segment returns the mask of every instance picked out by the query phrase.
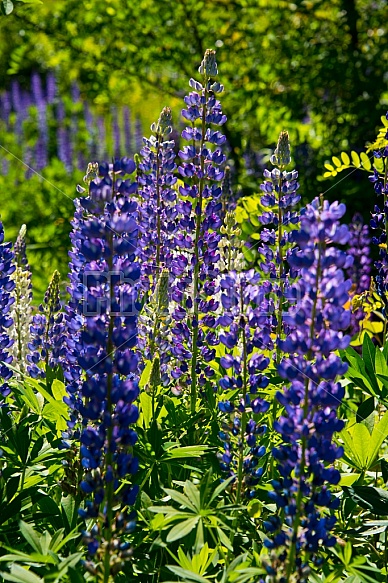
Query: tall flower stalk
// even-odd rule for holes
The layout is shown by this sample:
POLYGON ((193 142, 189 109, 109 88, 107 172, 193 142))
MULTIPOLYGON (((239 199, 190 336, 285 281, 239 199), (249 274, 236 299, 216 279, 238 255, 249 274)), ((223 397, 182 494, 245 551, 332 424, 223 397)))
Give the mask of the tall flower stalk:
POLYGON ((261 233, 260 246, 258 250, 261 257, 260 266, 267 280, 264 285, 270 284, 272 299, 275 303, 273 317, 268 319, 268 329, 275 333, 277 338, 276 363, 279 364, 281 357, 280 341, 284 336, 284 305, 287 301, 287 290, 294 275, 288 271, 287 258, 289 247, 289 229, 291 225, 297 225, 299 218, 298 213, 292 210, 299 202, 301 197, 297 192, 299 185, 297 181, 298 174, 295 170, 288 172, 284 169, 291 163, 291 152, 288 132, 282 131, 279 136, 277 147, 271 157, 271 162, 276 168, 271 171, 266 169, 264 173, 265 181, 260 187, 264 194, 261 198, 262 205, 267 209, 259 218, 264 227, 261 233), (274 229, 268 229, 267 225, 273 225, 274 229))
POLYGON ((0 220, 0 377, 2 380, 0 387, 0 393, 3 398, 7 397, 11 391, 8 381, 12 376, 12 371, 7 365, 12 363, 12 356, 11 352, 14 341, 10 338, 9 330, 13 323, 11 315, 12 306, 14 302, 12 295, 15 285, 12 276, 15 270, 14 259, 14 254, 12 250, 12 243, 4 243, 4 233, 3 224, 0 220))
POLYGON ((231 271, 221 278, 221 302, 225 312, 219 317, 220 332, 219 337, 221 342, 225 347, 225 354, 220 359, 220 365, 226 374, 219 380, 221 391, 234 397, 219 402, 220 411, 229 415, 230 419, 229 423, 224 422, 219 436, 223 442, 224 452, 221 457, 221 468, 230 475, 235 476, 236 504, 240 503, 242 497, 253 498, 256 494, 255 489, 264 470, 259 464, 259 460, 266 453, 266 448, 257 443, 257 437, 265 433, 265 427, 260 425, 255 419, 257 414, 265 412, 270 405, 258 394, 269 385, 269 378, 263 373, 271 361, 262 352, 263 339, 257 326, 257 320, 261 318, 262 302, 259 283, 260 277, 251 270, 242 272, 231 271))
POLYGON ((44 377, 49 367, 53 369, 62 364, 66 352, 65 343, 65 330, 64 315, 61 310, 60 293, 60 275, 58 271, 55 271, 45 294, 43 301, 39 307, 39 313, 33 316, 30 328, 30 342, 28 343, 29 353, 27 357, 28 364, 27 369, 29 373, 32 377, 44 377), (38 365, 44 363, 44 368, 38 365))
POLYGON ((333 434, 343 428, 344 424, 336 415, 344 395, 344 388, 336 380, 347 368, 335 351, 347 347, 351 338, 342 332, 348 328, 351 314, 344 306, 348 303, 351 281, 345 279, 344 272, 354 259, 336 246, 346 244, 349 239, 348 227, 339 223, 345 211, 345 205, 315 199, 306 209, 301 218, 301 229, 293 234, 292 239, 298 246, 288 258, 290 265, 300 271, 300 278, 295 285, 298 300, 289 311, 290 322, 293 328, 285 340, 280 341, 281 350, 289 354, 278 366, 278 373, 288 384, 275 396, 284 409, 284 414, 274 422, 274 428, 282 438, 283 444, 273 450, 273 455, 278 464, 279 478, 272 481, 273 490, 269 495, 278 507, 278 514, 266 522, 267 530, 274 535, 266 541, 267 548, 277 550, 272 555, 272 564, 266 564, 270 582, 308 581, 309 563, 301 556, 314 557, 321 546, 330 547, 337 541, 330 533, 337 519, 331 514, 322 513, 322 506, 332 510, 338 507, 339 500, 330 493, 330 485, 337 485, 340 479, 339 471, 331 465, 344 453, 333 441, 333 434))
MULTIPOLYGON (((388 216, 388 145, 386 147, 374 152, 374 156, 382 160, 382 172, 378 172, 375 168, 373 174, 369 178, 373 185, 377 196, 383 196, 382 206, 375 205, 370 224, 371 228, 379 232, 372 239, 372 243, 379 245, 379 259, 374 263, 377 270, 376 283, 378 293, 387 306, 388 300, 388 254, 387 250, 388 216)), ((388 111, 386 116, 388 120, 388 111)))
POLYGON ((371 281, 371 269, 372 259, 370 256, 370 248, 371 240, 369 233, 368 225, 364 224, 362 216, 357 212, 353 217, 349 227, 350 235, 348 253, 354 258, 353 265, 347 270, 347 274, 353 283, 351 291, 353 308, 352 313, 350 333, 353 335, 360 332, 360 323, 365 316, 364 310, 360 307, 353 306, 358 303, 356 298, 370 289, 371 281))
MULTIPOLYGON (((212 151, 211 146, 221 146, 227 139, 218 131, 213 130, 208 126, 215 125, 219 126, 226 122, 226 117, 222 113, 220 104, 215 95, 224 89, 219 83, 211 81, 218 73, 214 50, 207 50, 198 72, 202 75, 202 83, 191 78, 190 86, 195 90, 185 97, 187 108, 182 110, 182 116, 192 124, 182 131, 182 137, 190 143, 179 152, 182 163, 178 169, 184 181, 184 186, 180 187, 180 193, 187 200, 182 200, 179 210, 182 214, 179 224, 186 233, 176 237, 177 245, 182 247, 184 253, 175 257, 172 267, 174 274, 180 278, 178 297, 181 293, 187 292, 186 305, 175 310, 172 317, 179 322, 178 326, 183 342, 174 355, 178 359, 189 359, 188 381, 190 386, 190 413, 195 414, 198 392, 198 381, 202 382, 200 359, 203 332, 200 328, 200 315, 201 307, 207 312, 214 306, 214 300, 207 300, 213 295, 210 284, 201 302, 201 293, 204 288, 204 282, 211 277, 214 281, 217 274, 217 243, 219 239, 218 229, 221 225, 220 213, 222 206, 218 201, 221 195, 221 189, 218 183, 223 179, 224 173, 219 167, 225 162, 225 157, 219 147, 212 151), (183 313, 187 314, 189 325, 183 324, 183 313), (191 257, 186 251, 192 252, 191 257)), ((176 373, 178 377, 185 372, 178 366, 176 373)))
POLYGON ((172 239, 175 228, 175 212, 176 191, 174 187, 177 179, 174 173, 176 169, 175 159, 174 142, 167 139, 172 130, 171 109, 166 107, 162 111, 157 122, 152 124, 151 129, 153 133, 149 139, 144 138, 144 145, 141 151, 142 160, 139 164, 140 175, 138 180, 139 184, 139 194, 141 198, 140 233, 139 241, 140 249, 140 256, 143 262, 143 270, 144 277, 148 277, 148 285, 154 288, 162 266, 168 266, 171 260, 172 239))
POLYGON ((22 374, 26 372, 28 364, 27 356, 30 351, 29 346, 30 328, 32 321, 32 294, 31 271, 27 260, 26 251, 26 227, 24 224, 20 230, 14 247, 15 261, 15 270, 12 276, 15 286, 12 295, 14 302, 12 308, 11 316, 13 320, 13 324, 10 329, 10 336, 14 342, 11 351, 13 358, 14 367, 19 370, 22 374))
POLYGON ((69 357, 81 375, 80 382, 75 384, 71 373, 67 401, 73 410, 73 423, 81 419, 80 449, 83 474, 80 487, 86 498, 84 507, 79 511, 82 517, 96 520, 94 528, 83 533, 89 556, 86 567, 101 583, 111 582, 131 553, 127 536, 135 526, 134 517, 129 508, 135 501, 137 488, 127 483, 128 475, 135 473, 138 462, 132 450, 138 436, 131 426, 137 421, 138 411, 134 404, 139 392, 137 380, 138 358, 135 349, 137 342, 137 315, 140 307, 137 301, 137 283, 140 277, 140 265, 136 260, 138 233, 136 217, 137 203, 128 196, 134 191, 132 179, 124 179, 124 174, 131 174, 136 167, 132 161, 123 159, 112 165, 100 165, 99 171, 100 177, 89 180, 89 194, 77 201, 77 215, 74 225, 73 247, 79 251, 82 259, 69 289, 72 295, 67 321, 69 329, 78 331, 69 346, 69 357))

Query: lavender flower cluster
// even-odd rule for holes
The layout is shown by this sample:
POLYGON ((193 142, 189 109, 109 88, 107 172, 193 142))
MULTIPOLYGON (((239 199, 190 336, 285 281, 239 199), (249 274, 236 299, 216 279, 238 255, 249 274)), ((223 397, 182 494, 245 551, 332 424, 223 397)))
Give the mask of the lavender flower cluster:
MULTIPOLYGON (((49 72, 44 80, 38 73, 34 72, 31 77, 31 89, 23 88, 16 79, 12 82, 10 88, 0 95, 0 123, 6 132, 12 132, 16 137, 17 143, 22 149, 22 159, 31 167, 40 172, 48 165, 52 156, 56 156, 64 165, 69 173, 77 169, 83 170, 87 159, 106 159, 110 154, 118 157, 138 150, 141 146, 141 120, 136 119, 134 129, 131 114, 128 107, 119 108, 112 105, 109 115, 111 123, 107 124, 103 116, 92 111, 87 101, 82 98, 77 83, 72 83, 69 95, 59 95, 57 79, 53 72, 49 72)), ((2 158, 3 172, 7 171, 8 158, 2 158)), ((29 167, 26 172, 26 178, 32 177, 32 171, 29 167)))
POLYGON ((340 479, 339 471, 332 464, 343 455, 343 449, 333 442, 333 434, 344 428, 344 422, 338 418, 337 412, 346 391, 335 379, 345 373, 347 367, 335 352, 348 346, 351 338, 342 332, 348 329, 350 322, 350 311, 344 307, 348 302, 352 281, 345 279, 344 271, 352 265, 353 257, 336 247, 347 244, 350 238, 348 227, 339 223, 345 211, 345 205, 315 199, 305 210, 301 218, 300 230, 293 233, 292 238, 298 247, 290 255, 288 259, 291 265, 299 270, 300 277, 296 283, 298 300, 288 314, 294 329, 280 343, 282 351, 286 353, 278 367, 279 374, 288 384, 275 395, 285 412, 274 423, 274 428, 280 435, 283 443, 271 452, 278 464, 279 478, 272 481, 273 490, 269 495, 277 505, 279 513, 266 522, 267 532, 275 534, 265 543, 269 549, 281 549, 271 564, 266 565, 270 581, 288 581, 295 568, 298 575, 297 581, 308 581, 309 566, 302 558, 305 552, 314 557, 321 545, 329 547, 337 541, 330 533, 336 520, 333 515, 322 512, 321 508, 336 509, 340 500, 330 492, 330 485, 337 485, 340 479))

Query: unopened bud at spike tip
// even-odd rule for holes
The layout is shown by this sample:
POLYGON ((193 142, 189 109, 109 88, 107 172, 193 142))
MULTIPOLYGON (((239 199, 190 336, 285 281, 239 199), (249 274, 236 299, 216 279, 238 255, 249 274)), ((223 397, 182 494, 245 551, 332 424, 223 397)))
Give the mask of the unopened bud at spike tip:
POLYGON ((25 269, 29 269, 26 253, 26 243, 25 239, 27 230, 25 223, 21 227, 14 246, 14 250, 16 263, 19 267, 25 267, 25 269))
POLYGON ((98 177, 98 171, 99 165, 98 167, 98 162, 90 162, 87 167, 86 174, 83 178, 84 183, 88 185, 98 177))
POLYGON ((218 75, 218 70, 215 56, 217 51, 210 49, 206 49, 204 57, 198 70, 200 74, 204 75, 206 77, 214 77, 218 75))
POLYGON ((158 122, 151 125, 151 131, 162 136, 170 134, 172 130, 172 115, 171 108, 167 107, 164 107, 159 117, 158 122))
POLYGON ((282 131, 279 136, 277 146, 273 154, 270 159, 272 164, 279 167, 286 167, 291 161, 291 155, 289 135, 287 131, 282 131))

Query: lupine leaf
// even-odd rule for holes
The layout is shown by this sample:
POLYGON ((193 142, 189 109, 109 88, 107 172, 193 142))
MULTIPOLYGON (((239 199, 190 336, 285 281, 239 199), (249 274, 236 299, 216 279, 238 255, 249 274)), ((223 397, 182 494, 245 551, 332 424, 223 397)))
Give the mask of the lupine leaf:
POLYGON ((195 516, 184 521, 179 523, 172 528, 169 532, 166 539, 167 542, 172 542, 182 538, 189 534, 196 526, 201 517, 195 516))
POLYGON ((371 465, 375 459, 383 442, 388 434, 388 411, 386 411, 379 423, 375 426, 370 440, 368 457, 369 465, 371 465))
POLYGON ((359 465, 360 469, 366 469, 367 465, 368 457, 370 436, 369 432, 367 428, 364 424, 360 423, 356 423, 352 429, 353 447, 353 451, 356 457, 359 461, 359 465))
POLYGON ((164 488, 165 492, 171 497, 171 499, 180 504, 184 507, 189 508, 194 512, 196 513, 198 511, 188 497, 180 492, 170 489, 164 488))
POLYGON ((36 532, 31 525, 23 521, 20 521, 19 526, 21 533, 26 540, 37 553, 42 553, 42 547, 39 533, 36 532))
POLYGON ((10 574, 2 572, 0 575, 7 581, 12 581, 18 583, 43 583, 45 581, 32 572, 14 563, 11 567, 11 572, 10 574))
POLYGON ((173 566, 167 565, 167 568, 175 574, 179 576, 179 577, 183 577, 185 581, 189 580, 190 582, 203 583, 209 583, 209 579, 205 578, 200 575, 186 569, 184 569, 178 566, 173 566))
POLYGON ((361 507, 366 509, 377 515, 388 515, 388 492, 380 488, 376 488, 371 486, 360 486, 346 487, 342 487, 354 501, 355 500, 361 507))

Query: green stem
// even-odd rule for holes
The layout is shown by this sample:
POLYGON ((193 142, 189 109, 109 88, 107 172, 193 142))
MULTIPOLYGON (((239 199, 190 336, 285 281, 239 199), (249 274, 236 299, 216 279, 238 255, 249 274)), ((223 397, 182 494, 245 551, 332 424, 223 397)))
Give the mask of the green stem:
POLYGON ((23 373, 24 371, 24 365, 22 357, 22 342, 21 325, 20 310, 21 304, 20 283, 21 279, 19 271, 19 266, 16 269, 17 276, 16 289, 15 307, 16 317, 17 341, 17 359, 20 372, 23 373))
POLYGON ((204 93, 205 102, 203 106, 202 121, 202 131, 199 154, 200 158, 201 177, 198 186, 198 196, 195 207, 196 225, 194 247, 195 260, 193 278, 193 315, 192 322, 195 321, 195 328, 193 325, 192 349, 191 372, 191 387, 190 404, 191 414, 195 415, 196 410, 197 392, 197 371, 196 371, 198 355, 198 346, 197 348, 198 332, 199 305, 198 300, 199 269, 200 269, 198 244, 200 239, 202 220, 202 210, 204 183, 205 161, 202 153, 205 141, 206 127, 206 118, 208 91, 208 82, 206 79, 205 88, 205 95, 204 93))

